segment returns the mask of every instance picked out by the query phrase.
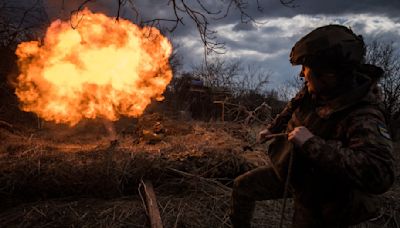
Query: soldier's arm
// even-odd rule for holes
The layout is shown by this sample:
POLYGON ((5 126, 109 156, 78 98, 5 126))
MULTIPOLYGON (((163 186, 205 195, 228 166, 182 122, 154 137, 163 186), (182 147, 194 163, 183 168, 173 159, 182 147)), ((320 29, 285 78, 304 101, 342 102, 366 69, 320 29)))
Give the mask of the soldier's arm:
POLYGON ((268 125, 267 124, 267 129, 272 133, 277 133, 281 132, 285 129, 286 129, 287 124, 296 108, 299 106, 304 97, 307 92, 307 88, 303 87, 296 95, 295 97, 291 99, 285 107, 280 114, 278 114, 272 122, 268 125))
POLYGON ((325 140, 317 136, 312 137, 303 144, 301 151, 319 168, 338 177, 363 191, 371 193, 379 194, 388 190, 394 181, 394 159, 392 153, 392 142, 386 128, 383 116, 375 113, 376 114, 366 114, 353 117, 350 121, 347 133, 348 141, 344 146, 342 142, 334 140, 325 140))

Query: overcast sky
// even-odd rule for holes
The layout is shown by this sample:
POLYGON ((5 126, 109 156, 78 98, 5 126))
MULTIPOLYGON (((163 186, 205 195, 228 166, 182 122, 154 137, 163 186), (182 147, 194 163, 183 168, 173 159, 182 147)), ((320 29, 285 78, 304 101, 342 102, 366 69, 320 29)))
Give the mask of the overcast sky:
MULTIPOLYGON (((351 27, 356 34, 361 34, 368 43, 376 39, 395 42, 395 46, 400 48, 400 0, 368 1, 364 0, 352 1, 348 0, 330 1, 311 0, 295 1, 297 7, 293 8, 284 7, 276 0, 270 0, 262 2, 263 12, 258 12, 254 7, 249 9, 251 14, 256 18, 258 23, 242 24, 237 14, 233 14, 225 20, 216 22, 215 28, 221 41, 225 42, 227 51, 225 57, 244 60, 266 70, 271 70, 273 74, 271 79, 272 87, 277 87, 289 78, 298 74, 299 67, 293 67, 289 62, 289 54, 292 47, 302 36, 319 26, 335 23, 351 27)), ((202 55, 201 43, 196 42, 196 33, 185 30, 174 39, 176 43, 183 45, 184 53, 191 53, 185 55, 186 65, 198 62, 202 55)))
MULTIPOLYGON (((356 34, 361 34, 367 43, 377 39, 385 41, 393 41, 396 47, 400 49, 400 0, 340 0, 332 1, 310 0, 295 0, 296 7, 284 7, 279 0, 263 0, 259 5, 262 11, 258 10, 254 0, 248 0, 247 13, 256 19, 256 23, 241 23, 240 16, 233 7, 226 18, 219 20, 212 20, 213 16, 209 17, 210 28, 217 31, 217 40, 225 43, 226 53, 222 58, 238 60, 251 64, 264 70, 273 72, 271 79, 271 87, 276 87, 289 78, 298 74, 299 67, 293 67, 289 62, 289 54, 294 43, 307 33, 319 26, 335 23, 351 27, 356 34)), ((168 35, 175 45, 180 45, 179 52, 183 57, 185 70, 192 66, 200 64, 203 60, 203 47, 194 23, 186 16, 182 14, 185 25, 180 25, 173 33, 168 35)), ((138 15, 127 7, 123 10, 121 16, 133 20, 157 18, 173 18, 173 12, 167 4, 169 0, 135 0, 135 6, 141 15, 138 15)), ((68 16, 71 9, 75 9, 80 1, 44 0, 47 11, 51 19, 68 16), (63 1, 64 7, 60 6, 63 1)), ((95 11, 102 11, 111 16, 115 16, 117 9, 116 4, 117 0, 98 0, 87 6, 95 11)), ((204 6, 214 11, 223 10, 225 0, 203 0, 204 6)), ((188 4, 199 9, 199 5, 193 0, 187 0, 188 4)), ((32 2, 32 0, 19 0, 23 2, 32 2)))

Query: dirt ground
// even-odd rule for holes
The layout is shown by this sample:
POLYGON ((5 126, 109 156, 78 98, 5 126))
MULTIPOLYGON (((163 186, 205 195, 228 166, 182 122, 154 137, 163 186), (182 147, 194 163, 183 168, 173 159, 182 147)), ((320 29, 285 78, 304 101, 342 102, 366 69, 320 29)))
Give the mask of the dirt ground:
MULTIPOLYGON (((154 113, 145 115, 138 119, 124 119, 112 124, 102 120, 84 121, 72 128, 38 121, 37 127, 27 128, 0 121, 0 227, 150 227, 141 190, 144 180, 151 180, 154 186, 164 227, 231 227, 228 217, 232 182, 235 177, 255 167, 266 164, 267 159, 264 153, 264 146, 253 146, 257 128, 237 124, 216 122, 201 122, 183 119, 179 116, 167 117, 161 114, 154 113)), ((382 215, 377 219, 356 227, 399 227, 400 197, 398 178, 395 186, 388 192, 382 196, 382 215)), ((253 227, 277 227, 281 216, 282 200, 258 202, 253 223, 253 227)), ((285 227, 289 227, 292 214, 292 203, 289 199, 285 214, 285 227)))

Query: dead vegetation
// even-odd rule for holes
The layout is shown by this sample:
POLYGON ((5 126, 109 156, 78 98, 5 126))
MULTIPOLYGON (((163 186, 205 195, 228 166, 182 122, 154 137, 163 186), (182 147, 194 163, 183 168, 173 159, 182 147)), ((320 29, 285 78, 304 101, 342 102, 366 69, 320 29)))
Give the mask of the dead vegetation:
MULTIPOLYGON (((8 125, 0 130, 0 140, 3 142, 0 147, 0 191, 1 209, 0 222, 1 226, 61 226, 67 224, 74 226, 131 226, 145 227, 149 225, 138 189, 140 182, 146 179, 151 180, 155 187, 164 227, 219 227, 228 224, 227 217, 232 178, 255 166, 246 162, 242 155, 244 141, 230 135, 229 126, 224 124, 195 122, 176 122, 156 114, 144 116, 135 122, 126 120, 116 124, 118 131, 118 144, 111 142, 107 130, 98 122, 82 124, 71 130, 66 127, 44 124, 42 129, 28 134, 8 125), (142 132, 152 132, 157 140, 148 137, 142 132)), ((239 135, 238 129, 231 128, 239 135)))
MULTIPOLYGON (((265 164, 266 158, 262 151, 263 147, 251 148, 253 137, 251 129, 238 124, 214 122, 187 122, 177 121, 158 114, 144 115, 136 121, 130 120, 122 120, 116 124, 118 144, 110 140, 109 133, 101 122, 85 122, 73 129, 58 127, 45 123, 42 129, 27 133, 14 126, 0 127, 0 202, 0 227, 149 227, 143 196, 139 191, 140 183, 144 180, 151 180, 154 186, 162 221, 165 227, 230 227, 228 216, 232 180, 238 175, 256 166, 265 164), (148 137, 142 132, 152 132, 154 138, 148 137), (244 150, 250 147, 254 152, 244 150)), ((381 217, 373 223, 368 223, 368 228, 377 223, 377 227, 398 227, 399 200, 398 186, 383 196, 384 209, 381 217)), ((254 227, 275 227, 279 224, 281 205, 280 200, 259 202, 253 222, 254 227)), ((289 227, 292 207, 290 202, 286 212, 285 224, 289 227)), ((366 223, 358 227, 367 227, 366 223)))

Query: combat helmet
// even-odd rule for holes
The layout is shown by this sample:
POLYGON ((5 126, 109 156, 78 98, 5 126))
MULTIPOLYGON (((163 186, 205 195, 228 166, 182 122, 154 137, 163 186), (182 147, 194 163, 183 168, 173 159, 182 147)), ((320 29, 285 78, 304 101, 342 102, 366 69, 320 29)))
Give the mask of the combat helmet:
POLYGON ((328 25, 326 26, 320 27, 312 31, 297 42, 293 47, 290 54, 290 62, 294 65, 300 65, 328 67, 342 67, 361 64, 363 61, 365 53, 365 45, 361 35, 357 35, 350 29, 341 25, 328 25))

